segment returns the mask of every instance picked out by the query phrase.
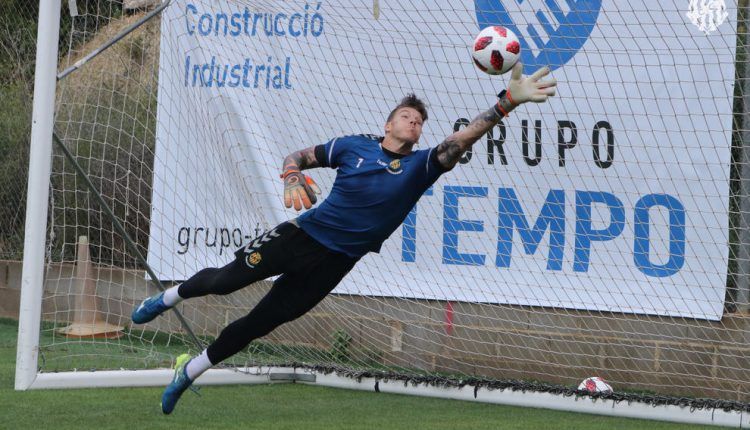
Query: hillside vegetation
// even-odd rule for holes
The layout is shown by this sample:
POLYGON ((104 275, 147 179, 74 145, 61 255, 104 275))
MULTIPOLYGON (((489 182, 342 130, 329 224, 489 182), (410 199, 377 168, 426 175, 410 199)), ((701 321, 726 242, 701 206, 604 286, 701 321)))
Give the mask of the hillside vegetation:
MULTIPOLYGON (((158 18, 148 23, 66 78, 58 82, 57 90, 55 130, 78 159, 110 203, 126 223, 129 232, 145 247, 155 129, 158 47, 158 18)), ((38 4, 24 0, 5 0, 0 8, 0 99, 4 102, 0 114, 0 196, 3 202, 0 208, 0 259, 18 259, 22 258, 35 60, 38 4)), ((54 260, 71 258, 77 235, 87 235, 92 239, 94 257, 102 262, 127 260, 113 249, 122 249, 121 239, 111 233, 111 224, 101 217, 101 212, 58 149, 53 148, 52 217, 55 239, 52 256, 54 260)), ((103 44, 124 28, 136 21, 143 14, 123 15, 119 2, 108 0, 78 0, 78 17, 71 17, 65 1, 61 15, 58 70, 62 70, 103 44)))
MULTIPOLYGON (((141 253, 145 254, 148 239, 153 158, 155 139, 159 39, 159 18, 149 21, 59 83, 57 92, 56 131, 126 228, 128 235, 138 243, 141 253)), ((114 231, 112 224, 77 176, 68 161, 57 152, 53 162, 53 197, 56 241, 52 249, 53 259, 70 260, 74 255, 76 238, 82 235, 88 236, 92 246, 92 258, 100 263, 127 266, 132 265, 132 253, 126 249, 122 237, 114 231)), ((142 13, 114 20, 94 33, 62 62, 60 68, 66 68, 138 20, 142 13)))

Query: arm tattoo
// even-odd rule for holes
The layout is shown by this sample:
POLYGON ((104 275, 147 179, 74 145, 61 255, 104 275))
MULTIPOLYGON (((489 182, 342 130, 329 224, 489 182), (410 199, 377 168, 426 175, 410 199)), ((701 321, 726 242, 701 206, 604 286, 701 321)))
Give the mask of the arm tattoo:
POLYGON ((436 148, 438 160, 442 166, 449 169, 454 166, 465 152, 470 149, 473 144, 501 120, 493 107, 476 117, 463 129, 453 134, 447 138, 436 148))
POLYGON ((320 166, 320 164, 315 156, 315 152, 314 147, 310 147, 292 153, 284 159, 283 163, 282 172, 290 169, 301 170, 318 167, 320 166))
POLYGON ((470 124, 466 127, 466 131, 472 131, 472 136, 476 135, 476 138, 470 143, 472 144, 491 129, 495 125, 501 120, 494 107, 482 113, 473 119, 470 124))
POLYGON ((436 148, 438 160, 443 167, 450 169, 458 162, 464 151, 456 138, 452 135, 448 137, 436 148))

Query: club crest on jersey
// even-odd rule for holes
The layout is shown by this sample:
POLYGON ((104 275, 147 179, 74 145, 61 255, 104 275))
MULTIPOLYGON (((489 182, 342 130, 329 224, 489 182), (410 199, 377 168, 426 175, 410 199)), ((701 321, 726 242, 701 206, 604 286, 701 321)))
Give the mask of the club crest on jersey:
POLYGON ((260 263, 262 259, 261 253, 256 251, 250 254, 246 257, 246 262, 248 266, 252 268, 256 265, 260 263))
POLYGON ((401 164, 400 160, 399 159, 395 159, 390 162, 388 166, 388 172, 394 174, 398 174, 402 173, 401 164))
POLYGON ((399 174, 403 172, 400 160, 398 159, 393 160, 389 163, 387 163, 379 159, 376 161, 378 165, 384 166, 389 173, 394 174, 399 174))

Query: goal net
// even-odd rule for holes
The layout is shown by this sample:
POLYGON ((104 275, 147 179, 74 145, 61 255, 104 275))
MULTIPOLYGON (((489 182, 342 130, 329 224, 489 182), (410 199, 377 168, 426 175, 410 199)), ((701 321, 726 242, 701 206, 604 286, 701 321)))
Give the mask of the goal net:
MULTIPOLYGON (((386 116, 404 95, 413 92, 428 102, 429 118, 417 149, 433 147, 494 103, 510 76, 487 76, 471 62, 474 36, 484 27, 500 24, 514 31, 521 41, 521 60, 527 75, 548 64, 558 82, 558 94, 546 103, 522 105, 477 143, 461 162, 432 186, 380 250, 364 257, 333 293, 307 315, 281 327, 222 364, 228 367, 291 366, 352 377, 367 376, 483 388, 507 388, 583 395, 575 389, 584 377, 601 376, 614 388, 611 398, 745 410, 748 393, 747 274, 745 138, 745 4, 724 2, 478 1, 177 1, 83 64, 78 62, 154 11, 156 4, 100 1, 76 12, 57 69, 77 68, 57 83, 54 131, 106 203, 102 205, 60 148, 53 149, 39 359, 40 372, 168 368, 180 352, 197 353, 229 323, 247 314, 269 288, 267 280, 230 295, 189 300, 149 324, 133 326, 129 317, 135 303, 208 267, 219 267, 231 261, 235 250, 296 213, 283 207, 283 184, 278 178, 283 158, 291 152, 349 134, 382 134, 386 116)), ((338 172, 329 168, 309 171, 327 195, 338 172)))

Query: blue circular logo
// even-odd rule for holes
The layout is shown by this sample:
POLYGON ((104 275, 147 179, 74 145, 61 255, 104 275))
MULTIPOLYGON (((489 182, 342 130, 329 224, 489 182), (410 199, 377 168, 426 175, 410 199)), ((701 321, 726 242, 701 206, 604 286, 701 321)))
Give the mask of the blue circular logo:
MULTIPOLYGON (((480 30, 493 25, 499 25, 509 28, 518 36, 521 46, 521 60, 524 65, 524 73, 529 74, 546 65, 552 70, 562 67, 581 49, 590 36, 600 12, 602 0, 564 0, 567 12, 560 8, 557 0, 544 0, 548 10, 534 10, 535 22, 515 22, 501 0, 475 0, 477 20, 480 30)), ((518 19, 523 11, 513 10, 513 13, 518 19)), ((510 3, 517 3, 521 7, 525 0, 515 0, 510 3)))

